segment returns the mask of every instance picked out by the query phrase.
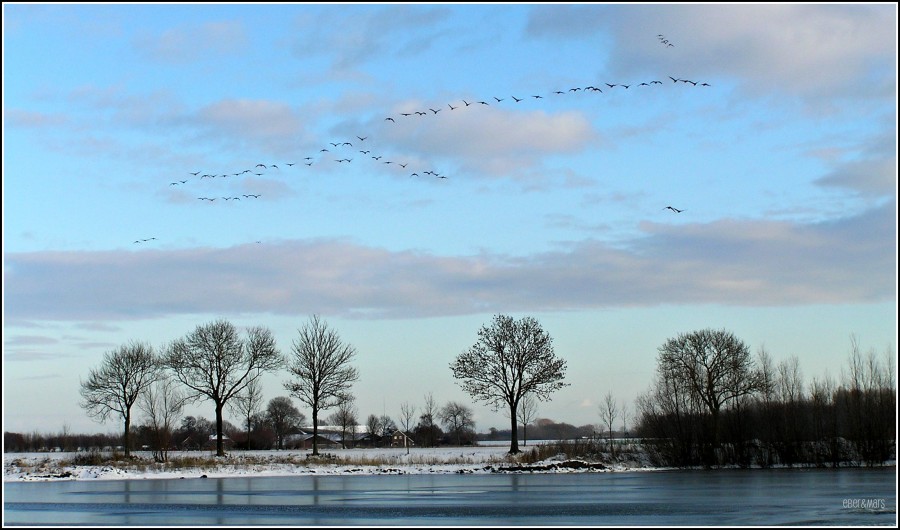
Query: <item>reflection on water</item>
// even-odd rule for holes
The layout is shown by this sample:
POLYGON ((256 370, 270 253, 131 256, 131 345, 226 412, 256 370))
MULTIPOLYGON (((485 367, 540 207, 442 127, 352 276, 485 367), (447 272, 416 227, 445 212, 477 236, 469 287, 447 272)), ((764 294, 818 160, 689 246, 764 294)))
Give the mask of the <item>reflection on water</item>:
POLYGON ((655 526, 678 525, 896 525, 896 468, 885 469, 799 470, 743 470, 541 474, 242 477, 219 479, 163 479, 21 483, 4 483, 4 525, 181 526, 242 525, 473 526, 506 525, 655 526))

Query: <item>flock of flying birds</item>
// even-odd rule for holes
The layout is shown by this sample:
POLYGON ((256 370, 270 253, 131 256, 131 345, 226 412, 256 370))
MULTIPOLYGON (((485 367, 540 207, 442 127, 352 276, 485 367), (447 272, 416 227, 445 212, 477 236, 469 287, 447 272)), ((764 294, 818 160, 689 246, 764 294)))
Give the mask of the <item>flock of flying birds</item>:
MULTIPOLYGON (((385 167, 407 170, 409 161, 397 160, 382 160, 384 155, 373 153, 372 149, 366 149, 369 136, 356 136, 355 139, 330 142, 315 153, 310 153, 301 158, 302 162, 286 162, 282 164, 287 168, 304 167, 310 168, 315 164, 327 163, 348 164, 364 160, 385 167)), ((506 97, 491 96, 490 100, 471 100, 463 99, 443 105, 433 106, 385 117, 383 121, 395 123, 399 120, 413 119, 431 116, 435 117, 442 112, 464 111, 468 107, 498 105, 504 102, 515 105, 530 98, 527 96, 510 95, 506 97)), ((589 93, 601 94, 615 90, 628 90, 633 87, 639 90, 645 90, 655 86, 669 85, 668 81, 650 80, 637 83, 603 83, 598 86, 571 87, 566 90, 557 90, 544 94, 530 94, 531 101, 557 97, 579 93, 589 93)), ((283 170, 277 163, 258 163, 255 167, 232 173, 204 173, 200 171, 188 172, 197 180, 236 177, 249 174, 262 177, 269 170, 283 170)), ((199 196, 197 200, 213 203, 219 200, 226 202, 244 199, 258 199, 262 195, 257 193, 238 196, 199 196)), ((409 174, 410 178, 432 177, 438 179, 448 179, 447 175, 439 172, 434 169, 412 168, 409 174)), ((695 87, 710 87, 709 83, 667 76, 673 85, 683 84, 695 87)), ((188 179, 181 179, 170 182, 168 186, 182 186, 188 184, 188 179)), ((659 33, 658 39, 666 48, 675 46, 659 33)), ((664 209, 677 214, 686 211, 667 205, 664 209)), ((156 237, 134 240, 135 244, 156 240, 156 237)))

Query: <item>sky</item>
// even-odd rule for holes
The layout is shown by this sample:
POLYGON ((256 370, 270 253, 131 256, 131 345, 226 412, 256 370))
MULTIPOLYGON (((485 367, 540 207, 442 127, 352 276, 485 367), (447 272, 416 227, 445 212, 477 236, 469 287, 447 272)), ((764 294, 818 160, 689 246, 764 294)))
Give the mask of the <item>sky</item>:
MULTIPOLYGON (((449 367, 497 314, 535 317, 553 340, 554 354, 566 360, 566 386, 538 405, 538 416, 576 425, 600 423, 599 403, 609 393, 633 418, 636 398, 652 384, 659 346, 677 335, 707 328, 731 332, 755 354, 764 349, 778 364, 796 356, 806 383, 827 377, 840 381, 854 339, 864 352, 895 355, 897 346, 897 8, 895 4, 53 4, 3 3, 3 429, 15 432, 118 432, 121 421, 95 422, 79 407, 79 385, 108 352, 136 340, 158 349, 215 320, 269 328, 287 357, 300 328, 316 313, 353 348, 360 377, 353 388, 360 417, 386 414, 397 420, 404 401, 420 408, 429 392, 438 405, 457 400, 472 407, 478 432, 510 426, 507 417, 463 392, 449 367)), ((285 370, 263 377, 264 400, 287 395, 285 370)), ((186 412, 214 420, 213 404, 203 400, 186 412)))

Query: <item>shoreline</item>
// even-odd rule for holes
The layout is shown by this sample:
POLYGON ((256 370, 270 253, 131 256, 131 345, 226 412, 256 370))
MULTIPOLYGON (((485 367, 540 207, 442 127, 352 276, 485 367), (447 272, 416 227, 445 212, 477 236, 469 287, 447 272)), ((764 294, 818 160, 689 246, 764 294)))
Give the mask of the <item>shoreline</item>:
POLYGON ((730 465, 722 466, 659 467, 640 460, 630 459, 617 462, 602 462, 559 456, 532 463, 521 463, 519 457, 507 455, 504 448, 487 446, 475 451, 470 448, 443 448, 442 452, 430 451, 419 454, 385 450, 370 454, 341 449, 332 460, 309 460, 306 452, 231 452, 220 460, 208 452, 177 452, 167 464, 157 464, 142 451, 133 453, 134 460, 87 465, 72 464, 73 453, 5 453, 3 483, 100 480, 182 479, 308 476, 443 474, 540 474, 744 470, 748 471, 869 469, 876 470, 896 469, 895 459, 872 467, 856 461, 843 463, 837 467, 808 464, 753 466, 730 465), (368 460, 373 462, 364 464, 358 460, 368 460), (185 459, 192 462, 184 466, 185 459))

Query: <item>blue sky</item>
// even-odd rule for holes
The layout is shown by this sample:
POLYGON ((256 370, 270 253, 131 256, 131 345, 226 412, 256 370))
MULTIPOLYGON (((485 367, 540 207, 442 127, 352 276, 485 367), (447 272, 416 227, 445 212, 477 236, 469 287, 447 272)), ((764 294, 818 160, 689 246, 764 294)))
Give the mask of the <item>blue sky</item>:
MULTIPOLYGON (((855 335, 864 351, 897 351, 897 10, 894 4, 699 5, 533 4, 220 4, 3 4, 3 419, 5 431, 116 432, 119 423, 95 424, 78 406, 79 383, 108 351, 134 339, 160 347, 215 319, 271 328, 284 354, 310 315, 319 314, 357 349, 359 413, 397 415, 404 400, 419 406, 430 391, 439 405, 454 399, 474 406, 478 431, 509 426, 505 418, 463 393, 448 369, 453 358, 476 341, 478 328, 498 313, 537 317, 568 364, 567 387, 539 406, 539 416, 575 424, 600 423, 598 403, 608 391, 629 406, 651 384, 658 347, 675 335, 709 327, 731 331, 755 352, 765 348, 777 362, 796 355, 806 380, 828 376, 839 380, 855 335)), ((265 399, 285 395, 286 371, 264 378, 265 399)), ((202 401, 189 412, 213 419, 213 404, 202 401)))

